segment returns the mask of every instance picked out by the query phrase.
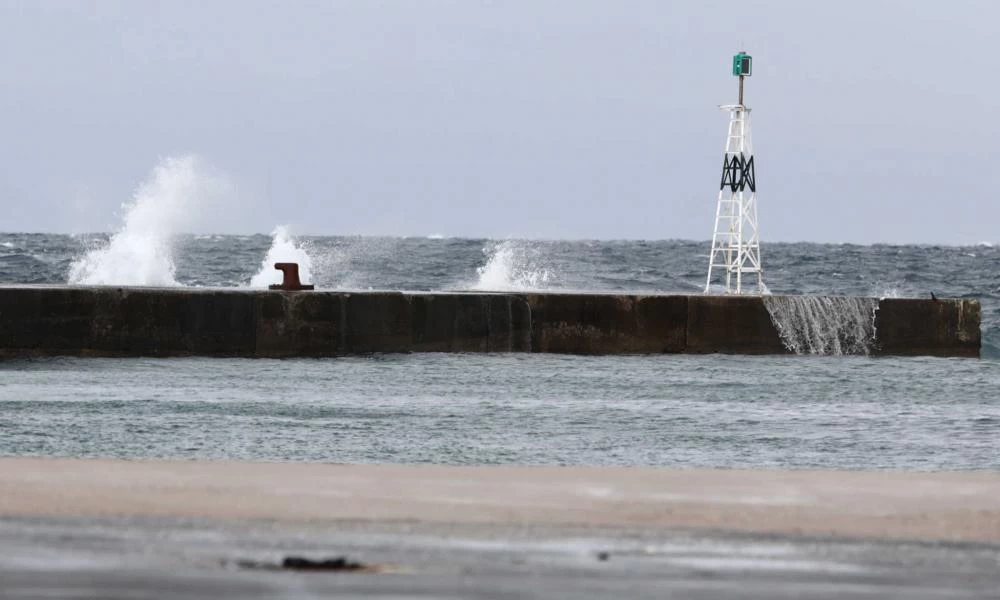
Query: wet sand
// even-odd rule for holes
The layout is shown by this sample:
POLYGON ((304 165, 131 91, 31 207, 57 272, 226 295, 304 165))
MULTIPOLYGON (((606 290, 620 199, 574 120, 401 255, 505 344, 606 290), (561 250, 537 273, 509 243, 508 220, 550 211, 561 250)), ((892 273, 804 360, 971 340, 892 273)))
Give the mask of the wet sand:
POLYGON ((675 470, 644 468, 544 467, 473 467, 260 463, 225 461, 140 461, 31 458, 0 458, 0 517, 166 517, 304 522, 342 522, 567 526, 675 529, 879 540, 902 540, 1000 543, 1000 472, 905 473, 901 472, 675 470))

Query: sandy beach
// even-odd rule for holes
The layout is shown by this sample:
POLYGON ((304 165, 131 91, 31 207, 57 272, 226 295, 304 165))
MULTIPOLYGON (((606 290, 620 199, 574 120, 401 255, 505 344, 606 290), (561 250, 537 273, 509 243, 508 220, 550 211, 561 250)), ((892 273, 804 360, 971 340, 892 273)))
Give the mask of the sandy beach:
POLYGON ((676 470, 641 468, 539 467, 476 467, 308 464, 194 461, 146 461, 10 458, 0 460, 0 516, 147 516, 294 521, 367 521, 512 525, 556 525, 701 529, 816 536, 906 540, 1000 542, 1000 472, 913 473, 893 472, 676 470))

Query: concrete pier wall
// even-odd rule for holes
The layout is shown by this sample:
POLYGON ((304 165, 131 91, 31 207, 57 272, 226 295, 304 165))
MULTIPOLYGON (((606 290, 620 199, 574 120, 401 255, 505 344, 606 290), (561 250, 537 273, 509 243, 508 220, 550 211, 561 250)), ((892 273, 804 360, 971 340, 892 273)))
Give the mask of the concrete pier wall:
MULTIPOLYGON (((544 352, 589 354, 718 353, 747 354, 788 353, 760 297, 528 293, 297 292, 53 286, 49 287, 0 287, 0 357, 46 355, 143 356, 244 356, 253 357, 328 356, 376 352, 544 352)), ((886 299, 879 302, 873 354, 895 355, 980 356, 980 306, 977 300, 886 299)))

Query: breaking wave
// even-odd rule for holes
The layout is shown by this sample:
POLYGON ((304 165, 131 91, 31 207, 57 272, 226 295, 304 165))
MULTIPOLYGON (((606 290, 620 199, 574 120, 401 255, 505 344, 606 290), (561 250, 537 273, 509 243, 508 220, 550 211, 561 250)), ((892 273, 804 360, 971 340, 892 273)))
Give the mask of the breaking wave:
POLYGON ((208 172, 194 155, 164 158, 153 170, 148 178, 136 190, 130 202, 121 205, 124 212, 122 227, 105 243, 93 248, 71 263, 68 280, 69 284, 98 285, 179 286, 175 277, 174 242, 175 235, 195 223, 204 205, 221 195, 229 186, 220 176, 208 172))
POLYGON ((541 254, 539 250, 527 243, 510 240, 489 243, 483 250, 487 259, 485 264, 477 269, 478 279, 473 283, 472 289, 480 291, 521 291, 541 289, 547 286, 554 278, 549 270, 541 266, 541 254))

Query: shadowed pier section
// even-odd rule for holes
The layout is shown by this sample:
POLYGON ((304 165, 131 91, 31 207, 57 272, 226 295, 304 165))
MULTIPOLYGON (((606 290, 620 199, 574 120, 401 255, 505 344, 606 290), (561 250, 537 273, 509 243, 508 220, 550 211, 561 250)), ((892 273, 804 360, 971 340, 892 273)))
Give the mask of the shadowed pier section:
MULTIPOLYGON (((762 298, 754 296, 636 295, 590 293, 298 292, 233 290, 46 286, 0 287, 0 356, 63 355, 112 356, 184 356, 309 357, 378 352, 542 352, 586 354, 721 353, 742 354, 777 354, 789 352, 762 298)), ((980 303, 976 300, 872 299, 874 331, 869 350, 873 354, 978 357, 980 350, 980 303)), ((823 335, 823 327, 815 327, 808 335, 823 335)))

